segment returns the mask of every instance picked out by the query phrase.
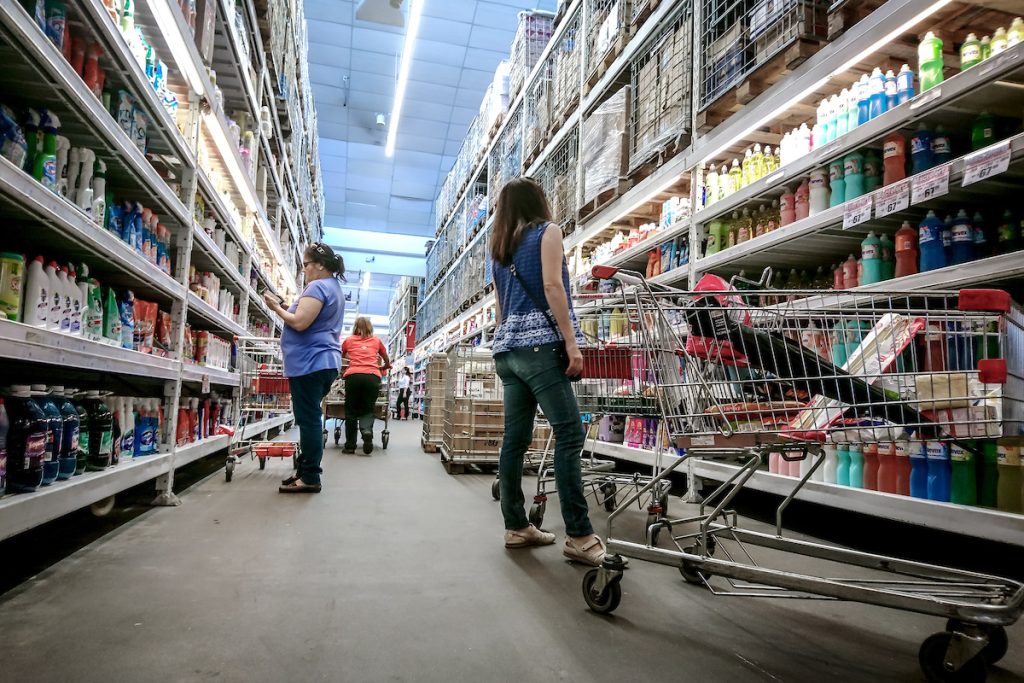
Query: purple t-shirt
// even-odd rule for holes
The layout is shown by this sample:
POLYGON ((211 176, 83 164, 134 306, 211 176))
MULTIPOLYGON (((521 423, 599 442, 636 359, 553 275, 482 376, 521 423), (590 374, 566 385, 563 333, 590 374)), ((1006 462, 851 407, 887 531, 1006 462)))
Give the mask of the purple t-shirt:
MULTIPOLYGON (((306 287, 300 297, 310 297, 321 301, 322 308, 317 317, 306 330, 299 332, 285 324, 281 339, 282 351, 284 358, 284 372, 286 377, 296 377, 327 369, 341 369, 340 335, 344 313, 344 299, 339 281, 335 277, 316 279, 306 287)), ((293 314, 298 307, 298 300, 288 310, 293 314)))

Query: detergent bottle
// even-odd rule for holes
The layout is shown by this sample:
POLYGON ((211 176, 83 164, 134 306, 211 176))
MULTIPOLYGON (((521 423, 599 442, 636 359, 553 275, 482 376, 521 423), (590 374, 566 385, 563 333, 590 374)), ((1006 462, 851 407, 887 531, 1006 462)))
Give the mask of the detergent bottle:
POLYGON ((895 277, 895 246, 893 242, 886 233, 879 236, 879 250, 881 262, 881 278, 883 281, 891 279, 895 277))
POLYGON ((45 415, 46 423, 46 442, 45 449, 46 453, 43 463, 43 475, 41 485, 46 486, 51 484, 58 479, 60 468, 59 458, 63 447, 62 443, 63 435, 63 420, 60 412, 50 397, 45 385, 31 385, 30 390, 34 400, 45 415))
POLYGON ((847 105, 846 103, 847 119, 846 129, 848 133, 858 127, 859 123, 858 86, 856 82, 847 90, 847 105))
POLYGON ((886 100, 886 110, 895 108, 898 104, 898 91, 897 78, 891 69, 885 73, 884 81, 886 100))
POLYGON ((63 429, 61 454, 59 458, 59 470, 58 479, 65 480, 70 478, 76 474, 80 443, 80 416, 72 401, 68 396, 63 386, 59 385, 51 387, 52 394, 63 419, 63 429))
POLYGON ((932 168, 935 164, 933 158, 931 146, 932 140, 932 135, 923 121, 911 139, 911 151, 912 173, 917 174, 932 168))
POLYGON ((924 443, 914 442, 909 442, 907 447, 911 464, 911 468, 909 484, 909 495, 916 498, 929 499, 929 474, 928 461, 924 443))
POLYGON ((864 178, 864 192, 869 193, 874 192, 880 186, 882 175, 881 161, 874 149, 868 149, 864 154, 863 170, 864 178))
POLYGON ((796 220, 795 194, 787 187, 780 199, 780 225, 782 226, 790 224, 796 220))
POLYGON ((943 82, 944 77, 943 70, 944 65, 943 58, 943 41, 935 36, 933 32, 929 31, 919 45, 918 51, 919 61, 919 75, 922 93, 943 82))
POLYGON ((903 64, 897 76, 897 103, 901 104, 913 98, 915 94, 914 81, 914 74, 907 64, 903 64))
POLYGON ((896 453, 896 443, 883 441, 877 444, 877 458, 878 462, 877 479, 877 490, 884 493, 896 494, 898 491, 897 478, 898 480, 896 453))
POLYGON ((875 67, 872 72, 869 83, 869 119, 874 119, 886 112, 888 108, 888 102, 885 90, 886 86, 885 76, 882 73, 880 68, 875 67))
MULTIPOLYGON (((810 215, 810 183, 806 178, 802 180, 795 193, 794 212, 794 220, 800 220, 806 218, 810 215)), ((824 175, 822 175, 822 184, 824 184, 824 175)))
POLYGON ((964 209, 960 209, 952 224, 952 233, 951 266, 970 262, 977 258, 975 251, 975 229, 970 218, 964 209))
POLYGON ((944 502, 950 502, 951 465, 949 443, 937 440, 925 443, 928 476, 927 495, 929 500, 944 502))
POLYGON ((970 68, 976 65, 982 61, 982 49, 981 44, 977 37, 974 33, 969 33, 960 50, 960 58, 961 62, 960 67, 961 71, 965 71, 970 68))
MULTIPOLYGON (((811 173, 809 185, 809 215, 815 215, 829 208, 829 202, 830 193, 827 172, 819 168, 811 173)), ((799 196, 800 190, 798 190, 797 209, 797 218, 799 221, 799 196)), ((841 160, 839 163, 839 172, 841 175, 841 160)))
POLYGON ((833 161, 829 165, 829 177, 830 181, 829 185, 830 197, 829 206, 832 207, 838 206, 846 201, 845 196, 844 163, 842 157, 833 161))
POLYGON ((30 492, 35 490, 43 483, 43 469, 47 451, 48 418, 31 395, 31 387, 26 385, 12 385, 4 403, 9 423, 7 435, 7 476, 6 487, 8 491, 21 492, 30 492))
POLYGON ((825 459, 824 463, 821 467, 822 479, 825 483, 835 484, 837 480, 838 457, 837 446, 833 443, 826 443, 823 447, 823 456, 825 459))
POLYGON ((976 467, 974 453, 967 449, 963 445, 953 442, 950 446, 951 475, 950 494, 950 502, 965 505, 977 505, 977 490, 976 467))
POLYGON ((995 141, 995 126, 993 117, 987 112, 981 112, 972 125, 971 140, 972 151, 977 151, 991 144, 995 141))
POLYGON ((937 216, 933 210, 929 210, 925 218, 919 226, 919 234, 918 247, 920 254, 920 271, 925 272, 946 266, 944 246, 942 240, 943 221, 937 216))
POLYGON ((844 201, 849 201, 863 195, 865 191, 864 186, 864 169, 863 171, 864 157, 860 152, 854 151, 846 156, 843 160, 845 194, 844 201))
POLYGON ((863 489, 875 491, 879 490, 879 469, 880 465, 879 456, 879 444, 875 443, 865 443, 862 447, 863 460, 864 464, 863 469, 863 489))
POLYGON ((835 114, 834 118, 835 126, 835 134, 837 138, 846 134, 849 130, 849 121, 848 108, 849 94, 847 89, 843 89, 839 95, 835 99, 835 114))
POLYGON ((997 446, 998 470, 997 508, 1003 512, 1022 512, 1022 483, 1019 445, 1011 445, 1000 440, 997 446))
POLYGON ((888 185, 906 178, 906 140, 900 132, 894 132, 885 138, 883 142, 883 185, 888 185))
POLYGON ((852 488, 864 488, 864 472, 865 462, 863 452, 863 448, 861 444, 849 444, 848 448, 849 466, 849 486, 852 488))
POLYGON ((870 106, 871 86, 869 82, 868 75, 864 73, 856 84, 857 93, 858 113, 858 125, 862 125, 866 123, 871 119, 870 112, 870 106))
POLYGON ((862 266, 863 272, 860 284, 866 285, 878 283, 882 280, 882 264, 880 250, 880 241, 873 231, 870 231, 868 235, 861 243, 862 261, 862 266))
POLYGON ((851 487, 851 468, 850 445, 842 442, 837 445, 836 485, 851 487))
POLYGON ((951 160, 953 156, 951 142, 949 137, 942 125, 937 125, 931 141, 932 161, 933 165, 937 165, 945 163, 951 160))
POLYGON ((917 442, 897 441, 895 445, 896 465, 896 493, 900 495, 911 496, 911 480, 913 472, 912 460, 911 456, 912 450, 918 446, 917 442))
POLYGON ((1009 40, 1007 32, 1003 27, 996 28, 996 30, 991 39, 991 55, 997 55, 1009 48, 1009 40))

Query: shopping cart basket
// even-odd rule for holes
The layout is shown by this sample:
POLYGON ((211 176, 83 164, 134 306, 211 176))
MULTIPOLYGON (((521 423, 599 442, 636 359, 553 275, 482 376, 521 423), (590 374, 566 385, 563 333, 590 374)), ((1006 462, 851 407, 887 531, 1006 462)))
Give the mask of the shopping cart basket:
MULTIPOLYGON (((346 418, 345 405, 345 394, 344 379, 340 376, 333 384, 323 403, 323 409, 325 418, 323 433, 324 445, 327 443, 329 432, 333 426, 333 439, 336 447, 340 444, 343 434, 343 425, 346 418)), ((381 433, 381 443, 383 450, 387 449, 390 435, 389 430, 390 414, 388 403, 389 398, 386 384, 382 383, 380 393, 375 403, 374 410, 375 418, 383 422, 383 429, 381 433)))
POLYGON ((929 680, 983 681, 987 664, 997 662, 1007 650, 1006 626, 1015 622, 1022 611, 1024 587, 1018 582, 989 575, 872 554, 783 536, 783 512, 823 463, 822 451, 831 443, 895 443, 908 450, 951 442, 968 450, 976 448, 969 439, 1020 438, 1024 421, 1024 316, 1004 292, 992 290, 869 294, 780 291, 682 291, 653 287, 637 274, 596 267, 594 276, 632 283, 632 318, 637 321, 650 366, 661 373, 656 379, 659 405, 673 443, 686 450, 644 489, 653 489, 683 463, 695 458, 727 459, 737 463, 736 472, 703 501, 697 515, 650 524, 643 544, 615 538, 618 509, 608 519, 608 554, 603 566, 586 573, 583 594, 592 611, 610 613, 620 603, 624 556, 677 567, 687 581, 705 586, 717 595, 848 600, 947 618, 946 629, 925 640, 918 657, 929 680), (774 455, 784 461, 811 458, 812 462, 777 509, 774 535, 743 529, 729 505, 766 459, 774 455), (758 546, 886 573, 886 578, 863 579, 863 574, 828 578, 757 565, 747 547, 758 546), (670 531, 672 549, 657 547, 651 539, 656 526, 670 531))
POLYGON ((275 415, 286 415, 292 412, 289 381, 284 375, 280 338, 239 337, 237 341, 237 351, 241 385, 241 417, 239 427, 236 433, 240 439, 230 447, 225 468, 225 479, 230 482, 236 465, 245 455, 258 460, 260 470, 265 469, 269 458, 290 458, 296 469, 302 452, 299 443, 294 441, 264 441, 243 439, 246 426, 275 415))

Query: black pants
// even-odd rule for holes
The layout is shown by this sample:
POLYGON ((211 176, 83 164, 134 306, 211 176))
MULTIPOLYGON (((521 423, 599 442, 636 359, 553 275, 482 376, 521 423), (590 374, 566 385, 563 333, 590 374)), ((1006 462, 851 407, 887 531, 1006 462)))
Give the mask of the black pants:
POLYGON ((400 389, 398 396, 396 409, 400 420, 403 416, 402 406, 404 405, 404 417, 408 419, 410 412, 409 403, 411 390, 409 389, 400 389))
POLYGON ((357 431, 370 434, 372 439, 375 403, 380 391, 381 380, 379 376, 371 374, 352 374, 345 377, 345 427, 346 433, 345 448, 352 449, 356 448, 357 431))
POLYGON ((323 452, 323 427, 321 402, 328 393, 338 374, 337 369, 327 369, 296 377, 292 377, 289 381, 293 413, 300 432, 300 456, 298 460, 297 474, 304 483, 312 485, 319 484, 322 471, 321 464, 323 452))

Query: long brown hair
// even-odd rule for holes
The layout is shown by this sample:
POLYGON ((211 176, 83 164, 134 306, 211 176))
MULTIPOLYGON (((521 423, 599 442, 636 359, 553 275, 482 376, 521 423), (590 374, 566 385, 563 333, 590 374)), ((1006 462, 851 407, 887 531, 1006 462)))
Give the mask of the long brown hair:
POLYGON ((549 222, 551 218, 550 208, 542 187, 535 180, 525 177, 518 177, 506 183, 500 191, 497 202, 490 244, 490 252, 493 259, 500 264, 505 266, 509 265, 527 227, 538 222, 549 222))

